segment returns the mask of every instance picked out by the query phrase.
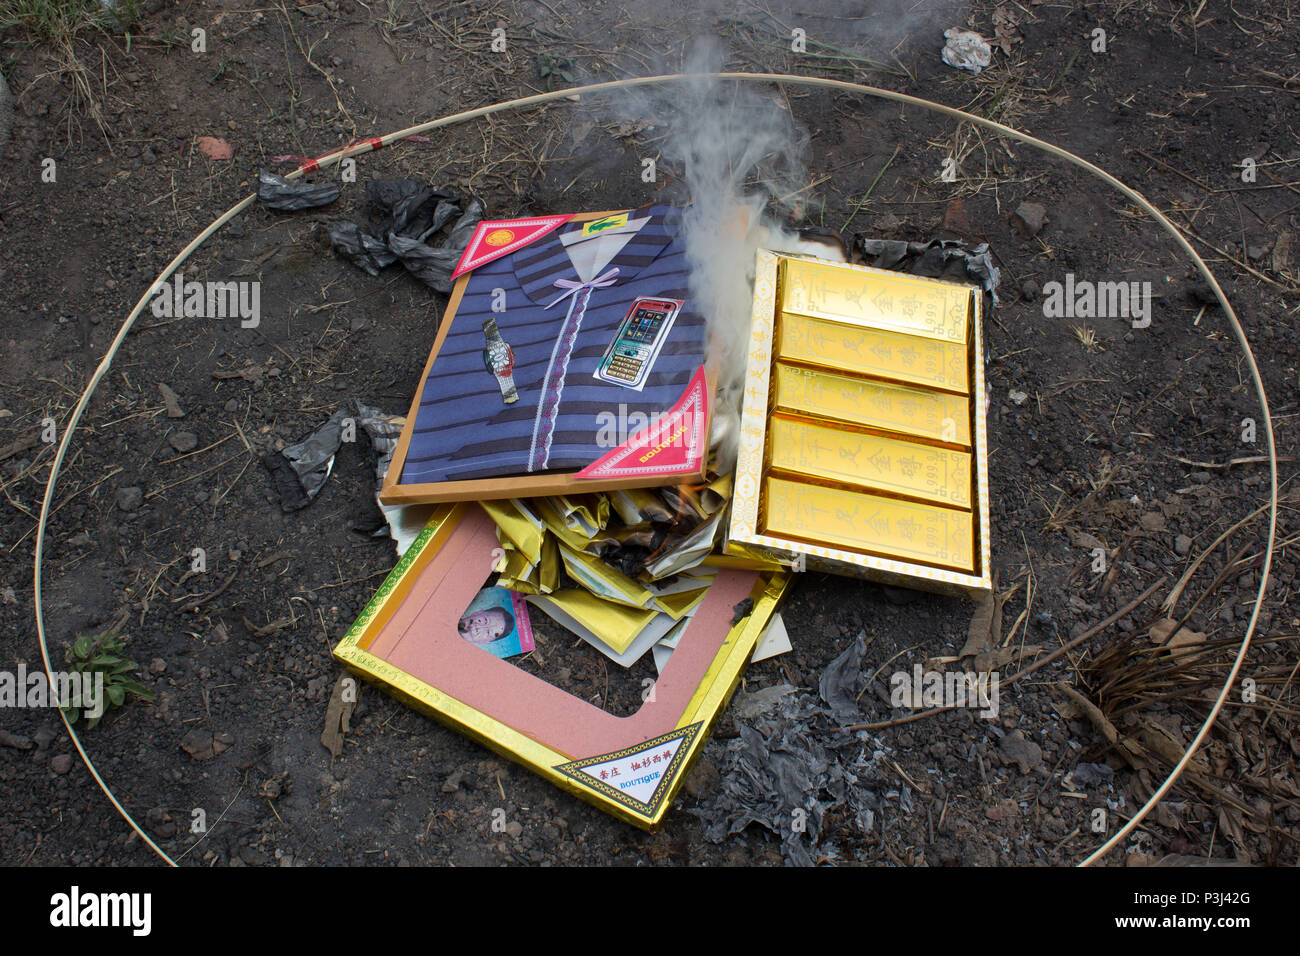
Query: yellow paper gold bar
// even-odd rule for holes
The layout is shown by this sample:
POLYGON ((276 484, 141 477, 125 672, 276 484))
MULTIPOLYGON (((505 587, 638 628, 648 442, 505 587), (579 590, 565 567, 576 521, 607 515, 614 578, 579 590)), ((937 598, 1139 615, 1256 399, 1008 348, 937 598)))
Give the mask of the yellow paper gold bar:
POLYGON ((968 354, 966 345, 859 326, 790 312, 782 312, 778 324, 777 358, 838 370, 868 375, 906 384, 942 389, 964 395, 969 393, 968 354))
POLYGON ((783 261, 781 305, 783 311, 855 324, 952 343, 965 350, 970 319, 972 288, 899 273, 848 267, 831 263, 791 258, 783 261))
POLYGON ((967 453, 914 442, 851 431, 842 426, 824 425, 774 414, 769 423, 768 451, 770 467, 802 476, 850 485, 866 490, 881 491, 960 508, 971 508, 971 456, 967 453))
POLYGON ((974 513, 869 494, 767 477, 764 483, 765 499, 764 531, 769 535, 825 542, 844 548, 973 573, 975 569, 974 513))
POLYGON ((775 409, 836 420, 966 447, 971 447, 970 415, 967 398, 942 392, 911 388, 886 382, 778 363, 774 367, 772 382, 775 409))

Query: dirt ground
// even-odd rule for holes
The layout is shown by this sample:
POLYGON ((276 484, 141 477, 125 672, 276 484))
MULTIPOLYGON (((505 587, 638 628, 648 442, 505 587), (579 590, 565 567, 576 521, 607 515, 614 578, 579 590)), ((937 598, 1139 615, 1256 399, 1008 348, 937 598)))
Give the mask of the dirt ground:
MULTIPOLYGON (((559 85, 676 69, 699 36, 716 35, 729 51, 726 68, 823 75, 887 86, 1002 121, 1080 154, 1138 189, 1178 224, 1226 285, 1255 352, 1273 414, 1282 498, 1270 587, 1242 673, 1258 696, 1233 692, 1192 771, 1106 864, 1120 866, 1207 856, 1294 866, 1300 856, 1294 547, 1300 304, 1300 24, 1281 2, 1245 11, 1163 0, 808 5, 796 14, 748 0, 719 12, 668 4, 532 2, 206 3, 149 3, 132 33, 87 31, 63 51, 8 30, 0 54, 15 100, 16 124, 0 170, 0 654, 4 669, 39 668, 32 581, 35 529, 54 448, 40 440, 45 418, 62 425, 131 307, 173 255, 249 189, 257 173, 419 121, 559 85), (956 25, 1003 39, 977 76, 942 63, 943 28, 956 25), (227 140, 234 158, 210 159, 197 144, 203 135, 227 140), (193 28, 206 30, 206 53, 189 48, 193 28), (490 50, 495 27, 506 29, 507 51, 490 50)), ((132 700, 82 737, 105 784, 166 852, 186 865, 419 864, 782 864, 782 836, 756 826, 711 843, 699 818, 719 796, 737 719, 725 714, 676 807, 656 834, 639 833, 366 686, 337 760, 320 745, 327 699, 341 671, 329 653, 396 559, 379 526, 366 443, 345 446, 323 493, 306 509, 285 515, 257 456, 303 437, 350 398, 404 413, 447 300, 394 268, 373 279, 329 251, 326 223, 364 217, 364 181, 401 175, 485 199, 490 218, 687 199, 671 162, 652 184, 639 174, 666 132, 643 122, 580 122, 568 101, 447 129, 363 158, 334 206, 295 214, 250 208, 183 265, 195 279, 260 279, 262 324, 142 316, 89 405, 62 469, 44 554, 45 624, 56 661, 73 638, 120 621, 154 702, 132 700), (207 553, 207 575, 185 579, 194 547, 207 553), (159 385, 173 389, 185 417, 169 417, 159 385), (208 817, 202 839, 189 831, 196 808, 208 817)), ((830 812, 813 840, 818 861, 889 865, 1066 865, 1082 860, 1144 803, 1199 727, 1241 641, 1257 594, 1267 530, 1268 442, 1246 359, 1183 252, 1130 201, 1062 162, 941 116, 872 98, 785 86, 772 95, 810 135, 801 221, 870 237, 988 241, 1002 271, 1001 304, 986 322, 994 559, 1003 600, 993 661, 1006 677, 1087 632, 1164 578, 1147 602, 1003 693, 996 720, 959 710, 865 732, 872 822, 830 812), (1152 283, 1152 321, 1045 315, 1044 286, 1067 279, 1152 283), (1187 616, 1179 657, 1153 643, 1151 624, 1187 616), (1023 201, 1045 206, 1047 223, 1031 237, 1013 215, 1023 201), (1194 567, 1171 612, 1159 605, 1194 567)), ((785 682, 815 695, 825 665, 865 634, 861 723, 896 722, 888 675, 963 650, 976 608, 971 603, 810 573, 798 576, 783 610, 795 651, 748 668, 743 693, 785 682)), ((95 785, 53 710, 0 711, 0 859, 8 864, 146 864, 158 861, 95 785)), ((652 667, 646 660, 622 678, 545 622, 539 639, 566 673, 544 675, 624 713, 652 667)))

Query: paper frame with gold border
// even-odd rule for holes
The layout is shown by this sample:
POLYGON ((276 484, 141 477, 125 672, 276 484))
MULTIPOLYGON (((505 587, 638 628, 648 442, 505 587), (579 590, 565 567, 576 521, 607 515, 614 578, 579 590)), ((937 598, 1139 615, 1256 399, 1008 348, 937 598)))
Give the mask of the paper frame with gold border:
MULTIPOLYGON (((486 705, 464 699, 406 670, 368 648, 411 595, 424 570, 481 508, 468 502, 438 505, 429 521, 333 651, 333 656, 354 672, 415 709, 464 734, 598 808, 643 829, 655 829, 662 820, 708 738, 708 732, 728 702, 757 643, 790 583, 789 573, 725 570, 718 573, 742 576, 730 581, 732 591, 753 601, 751 611, 735 621, 732 604, 712 610, 715 619, 725 611, 725 633, 697 636, 694 646, 704 672, 677 681, 678 698, 688 698, 680 712, 665 711, 655 724, 635 719, 656 701, 653 694, 636 714, 619 719, 478 648, 469 649, 542 686, 541 697, 571 712, 577 703, 593 709, 608 722, 623 722, 608 739, 617 743, 588 753, 562 735, 514 725, 496 709, 507 702, 486 705), (671 746, 671 760, 665 760, 661 779, 647 799, 633 798, 599 778, 587 768, 650 753, 671 746), (701 637, 718 645, 701 648, 701 637)), ((662 684, 690 636, 689 628, 659 679, 662 684)))

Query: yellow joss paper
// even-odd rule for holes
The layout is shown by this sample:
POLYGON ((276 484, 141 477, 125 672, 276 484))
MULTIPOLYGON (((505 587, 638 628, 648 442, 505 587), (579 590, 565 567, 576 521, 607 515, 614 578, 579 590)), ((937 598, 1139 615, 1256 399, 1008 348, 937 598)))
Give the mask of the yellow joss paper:
POLYGON ((541 519, 527 503, 519 499, 480 502, 481 506, 491 517, 505 539, 520 551, 531 563, 536 564, 541 559, 542 544, 546 531, 541 519))
MULTIPOLYGON (((530 562, 522 552, 507 544, 504 549, 504 554, 496 566, 498 574, 497 586, 527 594, 540 593, 539 582, 540 578, 538 566, 530 562)), ((498 530, 499 537, 503 534, 498 530)))
POLYGON ((692 611, 702 602, 707 593, 707 586, 703 589, 659 596, 654 599, 654 606, 668 615, 674 620, 679 620, 692 611))
POLYGON ((610 507, 609 502, 605 496, 597 495, 576 497, 564 496, 555 496, 551 499, 570 529, 590 539, 607 526, 610 507))
POLYGON ((724 568, 766 571, 785 570, 794 562, 793 554, 790 561, 778 561, 774 555, 772 549, 753 546, 732 541, 728 536, 719 552, 712 553, 700 564, 707 568, 724 568))
POLYGON ((637 609, 605 600, 584 589, 565 589, 538 600, 543 608, 555 606, 594 635, 618 654, 624 653, 636 638, 660 613, 656 610, 637 609))
POLYGON ((537 586, 542 594, 550 594, 559 587, 562 559, 560 553, 559 543, 554 535, 548 534, 543 541, 541 556, 538 562, 537 586))
POLYGON ((529 499, 545 529, 558 538, 561 543, 575 551, 585 550, 590 541, 590 537, 571 527, 562 511, 557 498, 551 497, 529 499))
POLYGON ((598 596, 632 607, 645 608, 655 596, 644 586, 594 555, 561 546, 560 551, 567 572, 574 581, 598 596))
POLYGON ((734 476, 731 471, 725 474, 714 477, 700 494, 700 502, 706 513, 711 515, 726 505, 732 495, 732 484, 734 476))
POLYGON ((612 509, 625 525, 632 526, 642 523, 644 519, 636 503, 627 491, 616 490, 607 493, 606 497, 612 509))
POLYGON ((685 537, 659 553, 642 568, 640 575, 643 579, 658 581, 697 566, 712 552, 722 522, 723 512, 719 512, 698 525, 685 537))

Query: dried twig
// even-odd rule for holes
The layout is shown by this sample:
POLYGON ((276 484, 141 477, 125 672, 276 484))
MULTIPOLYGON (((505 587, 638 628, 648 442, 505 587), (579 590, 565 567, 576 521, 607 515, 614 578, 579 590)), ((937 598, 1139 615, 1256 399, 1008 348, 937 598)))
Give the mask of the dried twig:
POLYGON ((181 601, 188 601, 179 609, 183 612, 195 612, 204 604, 208 603, 226 591, 233 582, 240 568, 236 566, 227 579, 215 590, 205 595, 188 595, 181 598, 175 599, 173 603, 177 603, 181 601))

